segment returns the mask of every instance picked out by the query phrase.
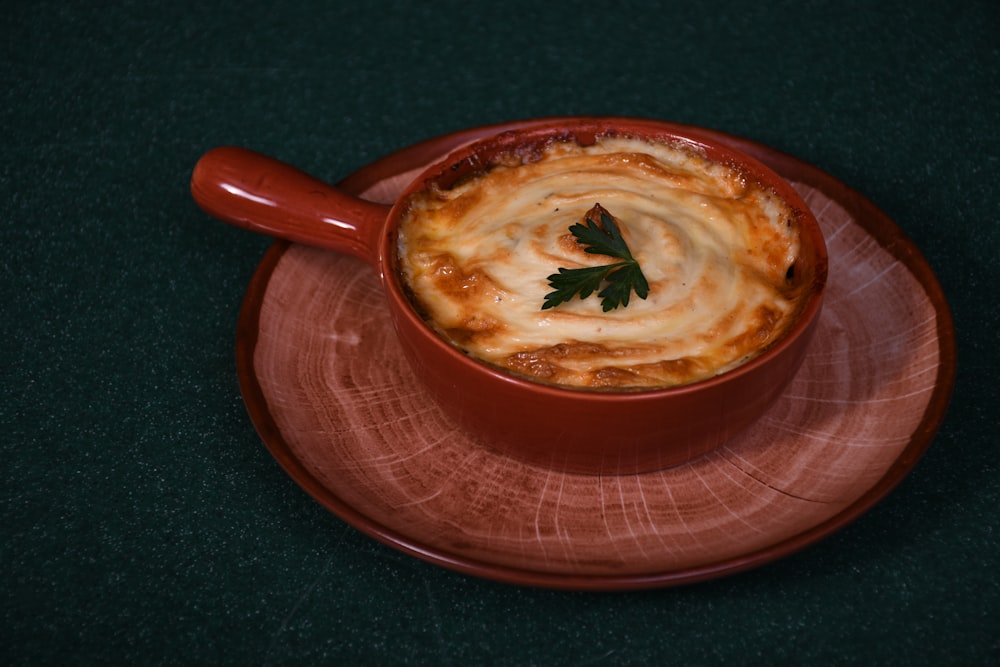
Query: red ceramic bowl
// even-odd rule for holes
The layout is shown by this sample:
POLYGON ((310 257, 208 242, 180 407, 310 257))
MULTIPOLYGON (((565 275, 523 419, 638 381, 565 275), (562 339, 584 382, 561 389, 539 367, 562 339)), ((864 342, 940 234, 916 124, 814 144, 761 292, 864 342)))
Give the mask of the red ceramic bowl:
POLYGON ((399 202, 434 183, 444 186, 487 167, 511 151, 528 153, 554 139, 592 143, 596 135, 615 134, 692 145, 712 160, 734 167, 788 202, 801 230, 801 251, 795 271, 812 285, 798 319, 778 342, 747 363, 711 379, 679 387, 629 392, 584 391, 542 384, 507 373, 473 359, 435 333, 414 310, 401 285, 397 265, 397 229, 403 206, 390 207, 354 198, 291 167, 243 148, 221 147, 208 152, 195 166, 191 185, 193 197, 206 212, 229 223, 263 233, 356 256, 372 265, 380 278, 402 349, 429 396, 480 442, 531 463, 570 472, 612 474, 644 472, 680 464, 708 452, 754 423, 782 392, 802 362, 818 320, 827 274, 827 251, 816 220, 788 182, 754 159, 689 128, 656 121, 616 118, 582 118, 503 133, 462 148, 425 170, 400 196, 399 202))

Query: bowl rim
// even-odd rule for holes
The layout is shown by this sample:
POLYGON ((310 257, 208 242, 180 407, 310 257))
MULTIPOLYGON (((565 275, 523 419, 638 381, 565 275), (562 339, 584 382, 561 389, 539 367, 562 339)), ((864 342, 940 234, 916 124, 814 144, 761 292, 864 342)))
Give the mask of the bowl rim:
POLYGON ((381 280, 387 299, 395 303, 394 311, 413 329, 422 331, 437 351, 449 357, 469 373, 478 373, 513 390, 529 391, 541 397, 576 400, 598 404, 633 404, 714 391, 718 387, 759 371, 785 352, 810 330, 821 313, 828 273, 828 254, 823 233, 814 215, 801 197, 782 176, 752 155, 711 137, 698 128, 671 122, 643 118, 610 116, 576 116, 564 118, 544 119, 526 127, 502 130, 459 147, 436 160, 410 181, 393 203, 382 227, 378 253, 381 280), (815 249, 816 274, 794 322, 779 337, 751 359, 717 375, 688 383, 661 387, 605 389, 547 383, 516 374, 468 354, 436 332, 419 314, 408 297, 396 266, 397 230, 408 197, 424 189, 447 171, 467 162, 484 149, 496 144, 517 144, 527 137, 572 140, 580 133, 631 135, 627 128, 641 128, 648 131, 643 137, 669 139, 697 149, 729 156, 732 161, 717 161, 754 177, 760 186, 771 191, 789 205, 800 225, 800 234, 808 234, 815 249))

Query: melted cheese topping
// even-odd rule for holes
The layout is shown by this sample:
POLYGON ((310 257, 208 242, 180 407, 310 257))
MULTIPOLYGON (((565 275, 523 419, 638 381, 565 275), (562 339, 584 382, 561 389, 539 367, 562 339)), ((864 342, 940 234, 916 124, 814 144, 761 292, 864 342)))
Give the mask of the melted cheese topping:
POLYGON ((399 269, 417 309, 442 336, 477 359, 538 381, 581 388, 624 389, 663 387, 698 381, 732 369, 760 353, 786 330, 797 313, 799 289, 793 275, 799 242, 789 209, 778 197, 743 179, 737 171, 696 154, 693 149, 624 138, 603 138, 585 148, 573 143, 555 143, 530 162, 498 166, 447 189, 432 188, 409 201, 399 233, 399 269), (558 269, 609 264, 615 259, 586 253, 569 231, 597 202, 618 219, 622 234, 650 285, 648 299, 632 298, 629 305, 605 313, 596 294, 542 311, 545 295, 552 291, 546 279, 558 269))

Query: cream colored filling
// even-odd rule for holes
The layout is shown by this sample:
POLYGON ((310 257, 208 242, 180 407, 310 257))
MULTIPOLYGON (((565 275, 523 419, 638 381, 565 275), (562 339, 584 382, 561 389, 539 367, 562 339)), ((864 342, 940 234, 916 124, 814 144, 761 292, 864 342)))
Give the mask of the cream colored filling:
POLYGON ((440 334, 476 358, 541 381, 578 387, 619 388, 670 386, 705 379, 741 364, 777 340, 794 317, 798 291, 787 275, 798 253, 798 237, 785 204, 770 193, 748 183, 735 170, 706 160, 691 149, 620 138, 604 138, 586 149, 573 144, 554 144, 539 161, 495 168, 448 190, 435 190, 413 199, 399 230, 400 272, 419 310, 440 334), (548 276, 559 269, 609 264, 613 258, 585 253, 568 232, 597 202, 619 219, 622 234, 651 286, 647 300, 633 297, 629 306, 605 313, 596 295, 542 311, 548 276))

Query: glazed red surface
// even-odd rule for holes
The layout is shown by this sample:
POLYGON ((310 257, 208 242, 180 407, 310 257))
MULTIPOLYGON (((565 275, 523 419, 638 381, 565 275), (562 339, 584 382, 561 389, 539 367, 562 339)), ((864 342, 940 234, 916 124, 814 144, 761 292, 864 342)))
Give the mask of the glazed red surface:
POLYGON ((195 198, 209 213, 242 227, 351 254, 375 266, 381 278, 389 310, 403 350, 414 371, 440 406, 482 443, 525 461, 559 470, 599 474, 636 473, 677 465, 714 449, 751 425, 773 402, 794 375, 806 353, 820 311, 827 270, 827 256, 821 232, 807 206, 785 180, 753 158, 692 129, 667 123, 634 119, 571 119, 505 132, 464 147, 429 167, 404 190, 399 200, 434 183, 445 186, 512 153, 529 156, 555 138, 575 137, 582 143, 592 142, 595 135, 616 134, 688 143, 703 150, 710 159, 730 165, 777 193, 793 207, 801 230, 802 250, 795 269, 810 277, 813 287, 799 318, 781 341, 747 364, 710 380, 680 387, 628 393, 582 391, 544 385, 509 375, 472 359, 434 333, 409 304, 396 269, 396 229, 401 211, 354 199, 291 168, 253 153, 227 148, 211 152, 198 164, 191 184, 195 198))

